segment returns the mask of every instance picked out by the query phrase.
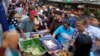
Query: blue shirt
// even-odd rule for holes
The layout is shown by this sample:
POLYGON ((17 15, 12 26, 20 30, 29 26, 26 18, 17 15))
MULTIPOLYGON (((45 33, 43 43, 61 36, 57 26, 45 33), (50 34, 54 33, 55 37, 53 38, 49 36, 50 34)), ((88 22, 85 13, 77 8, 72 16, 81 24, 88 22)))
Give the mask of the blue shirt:
POLYGON ((65 29, 64 25, 62 25, 55 30, 57 31, 54 31, 54 34, 58 36, 58 41, 60 42, 65 40, 65 39, 62 35, 62 33, 64 33, 68 35, 72 36, 74 31, 74 28, 70 27, 67 29, 65 29))
POLYGON ((76 18, 73 16, 69 17, 70 18, 66 17, 65 16, 64 20, 69 22, 71 27, 75 28, 76 24, 76 18))
POLYGON ((70 26, 74 28, 75 28, 76 24, 76 19, 73 15, 72 17, 69 17, 70 26))
POLYGON ((34 22, 30 22, 29 19, 27 19, 23 21, 20 27, 21 27, 21 30, 22 28, 24 32, 33 32, 34 28, 34 22))
POLYGON ((9 30, 9 26, 7 20, 7 19, 3 5, 0 0, 0 22, 2 25, 3 32, 8 31, 9 30))

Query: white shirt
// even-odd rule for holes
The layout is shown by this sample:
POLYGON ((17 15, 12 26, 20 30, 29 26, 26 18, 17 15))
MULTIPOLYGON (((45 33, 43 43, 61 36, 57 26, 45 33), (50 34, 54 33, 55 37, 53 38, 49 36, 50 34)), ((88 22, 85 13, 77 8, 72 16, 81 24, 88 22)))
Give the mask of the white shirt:
POLYGON ((94 36, 95 37, 99 39, 100 39, 100 29, 96 27, 89 25, 88 26, 85 30, 88 32, 93 34, 94 36))

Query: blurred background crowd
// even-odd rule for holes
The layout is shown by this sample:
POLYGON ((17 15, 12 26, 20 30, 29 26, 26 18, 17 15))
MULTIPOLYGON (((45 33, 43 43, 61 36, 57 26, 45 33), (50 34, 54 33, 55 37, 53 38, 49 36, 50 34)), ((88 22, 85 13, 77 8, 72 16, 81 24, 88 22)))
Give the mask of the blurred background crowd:
MULTIPOLYGON (((70 42, 68 49, 69 52, 73 53, 73 56, 100 56, 100 15, 99 17, 100 13, 99 14, 100 9, 98 8, 84 7, 84 5, 77 6, 77 8, 73 6, 69 5, 58 4, 46 2, 45 0, 41 1, 37 0, 30 1, 16 0, 9 1, 8 5, 7 3, 3 3, 1 3, 5 1, 4 0, 0 1, 0 20, 2 28, 1 26, 0 29, 0 47, 1 45, 0 52, 1 53, 0 55, 7 56, 9 56, 9 52, 11 51, 17 50, 15 52, 20 52, 20 56, 27 56, 29 55, 25 54, 22 55, 20 51, 17 47, 18 45, 19 33, 22 33, 22 34, 25 39, 26 37, 23 33, 30 32, 37 32, 41 30, 46 30, 46 32, 49 32, 52 36, 53 37, 58 40, 58 42, 62 43, 63 44, 67 44, 65 43, 70 42), (9 48, 11 48, 11 50, 9 51, 9 48), (4 51, 5 49, 6 51, 6 52, 4 51), (6 53, 5 55, 3 54, 6 53)), ((16 55, 12 54, 11 56, 19 56, 19 54, 17 53, 16 55)), ((45 56, 52 56, 52 54, 45 54, 45 56)), ((6 0, 6 2, 8 1, 9 0, 6 0)))

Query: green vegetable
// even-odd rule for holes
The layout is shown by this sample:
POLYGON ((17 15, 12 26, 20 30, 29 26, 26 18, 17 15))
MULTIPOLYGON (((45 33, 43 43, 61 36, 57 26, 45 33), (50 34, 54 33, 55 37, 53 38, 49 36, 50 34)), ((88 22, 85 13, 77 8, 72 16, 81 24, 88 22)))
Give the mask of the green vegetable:
POLYGON ((33 39, 29 40, 21 41, 20 43, 24 52, 27 52, 33 54, 31 55, 36 55, 36 56, 44 54, 46 51, 41 42, 39 39, 33 39))
POLYGON ((34 41, 33 40, 34 39, 29 40, 25 41, 27 40, 20 42, 22 46, 22 47, 25 51, 29 46, 35 45, 34 41))

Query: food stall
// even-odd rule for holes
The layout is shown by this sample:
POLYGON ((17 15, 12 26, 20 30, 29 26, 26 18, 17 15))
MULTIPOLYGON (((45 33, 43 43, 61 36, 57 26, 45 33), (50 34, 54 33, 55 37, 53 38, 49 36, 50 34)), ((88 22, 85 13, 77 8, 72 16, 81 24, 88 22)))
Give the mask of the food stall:
POLYGON ((68 51, 63 49, 63 45, 60 43, 55 39, 51 36, 51 34, 43 32, 43 31, 39 32, 35 32, 23 33, 25 34, 27 38, 26 39, 22 38, 21 33, 20 36, 21 36, 19 42, 19 46, 22 52, 24 52, 30 54, 30 56, 42 56, 46 53, 53 54, 55 56, 63 56, 61 55, 67 56, 71 56, 69 55, 70 53, 68 51))

